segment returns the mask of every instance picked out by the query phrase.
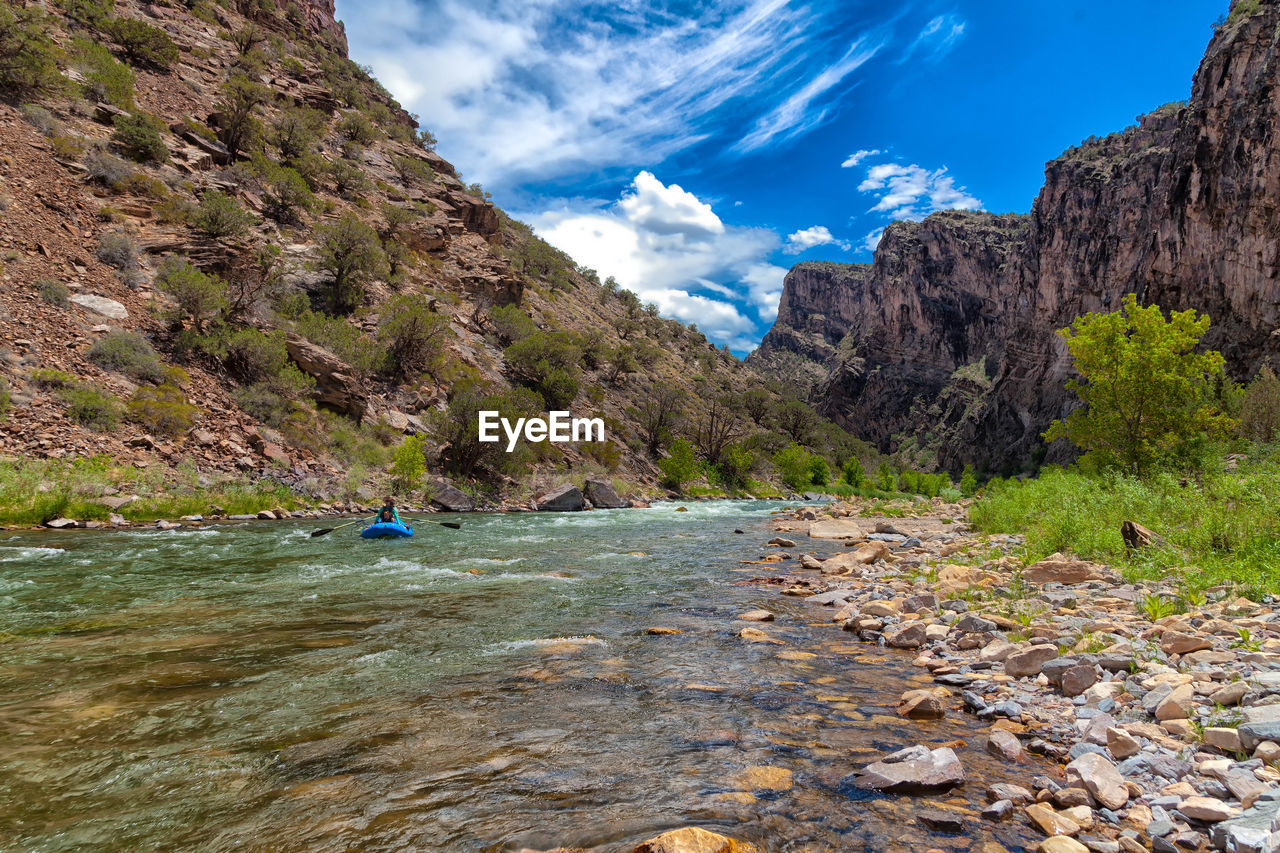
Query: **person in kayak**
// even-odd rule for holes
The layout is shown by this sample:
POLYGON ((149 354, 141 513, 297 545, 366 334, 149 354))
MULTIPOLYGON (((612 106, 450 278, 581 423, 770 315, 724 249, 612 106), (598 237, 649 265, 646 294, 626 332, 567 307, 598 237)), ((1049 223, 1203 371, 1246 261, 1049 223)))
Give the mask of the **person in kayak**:
POLYGON ((394 497, 387 496, 384 501, 384 505, 379 512, 375 522, 382 523, 396 523, 405 526, 398 515, 394 497))

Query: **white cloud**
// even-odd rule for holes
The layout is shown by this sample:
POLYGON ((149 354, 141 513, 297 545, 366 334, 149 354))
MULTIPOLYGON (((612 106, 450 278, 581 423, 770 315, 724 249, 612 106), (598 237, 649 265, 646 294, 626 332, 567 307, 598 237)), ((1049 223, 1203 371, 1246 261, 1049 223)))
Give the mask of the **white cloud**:
POLYGON ((841 168, 850 168, 856 166, 869 157, 883 153, 878 149, 861 149, 850 155, 845 161, 841 163, 841 168))
POLYGON ((741 153, 778 143, 817 127, 828 117, 840 84, 881 48, 867 36, 836 45, 830 41, 828 16, 839 14, 839 3, 819 1, 795 6, 785 0, 733 0, 725 4, 696 4, 679 12, 638 2, 600 4, 582 0, 390 0, 362 3, 338 0, 355 60, 369 63, 380 80, 439 137, 441 150, 458 164, 469 180, 512 188, 529 176, 541 180, 631 164, 652 164, 733 127, 750 127, 735 149, 741 153))
POLYGON ((788 235, 782 250, 788 254, 799 254, 811 248, 822 245, 835 244, 847 251, 849 247, 848 243, 837 240, 826 226, 817 225, 806 229, 798 230, 788 235))
POLYGON ((877 248, 885 230, 883 226, 868 233, 863 239, 862 248, 873 253, 877 248))
POLYGON ((906 49, 897 61, 901 64, 906 62, 919 52, 925 61, 935 61, 946 55, 962 37, 966 28, 966 21, 952 14, 938 16, 930 20, 906 49))
POLYGON ((963 187, 957 187, 945 167, 931 171, 914 164, 883 163, 873 166, 867 171, 867 176, 858 186, 859 191, 877 196, 878 201, 870 210, 882 213, 892 219, 918 220, 938 210, 957 209, 982 209, 982 202, 963 187))
POLYGON ((557 210, 521 217, 532 223, 540 236, 603 276, 613 275, 621 285, 636 292, 643 301, 657 303, 663 314, 697 326, 713 341, 743 352, 756 346, 764 325, 774 320, 786 270, 767 261, 769 255, 778 248, 778 236, 772 230, 725 225, 710 205, 677 185, 666 185, 651 173, 643 170, 615 203, 600 205, 568 204, 557 210))

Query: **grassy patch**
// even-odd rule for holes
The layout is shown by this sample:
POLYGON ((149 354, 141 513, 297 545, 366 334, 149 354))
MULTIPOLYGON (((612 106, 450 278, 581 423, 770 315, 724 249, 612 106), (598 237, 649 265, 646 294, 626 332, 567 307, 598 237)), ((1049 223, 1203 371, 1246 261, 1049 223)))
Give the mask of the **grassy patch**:
POLYGON ((1031 562, 1058 551, 1108 563, 1132 579, 1173 578, 1187 595, 1223 583, 1235 583, 1253 595, 1280 589, 1280 519, 1274 511, 1280 495, 1280 447, 1259 445, 1232 471, 1218 470, 1187 480, 1166 472, 1143 479, 1117 474, 1092 476, 1076 471, 1048 469, 1035 480, 989 484, 986 496, 970 510, 970 519, 981 531, 1026 534, 1026 559, 1031 562), (1128 519, 1148 527, 1166 540, 1167 545, 1127 552, 1119 528, 1128 519))

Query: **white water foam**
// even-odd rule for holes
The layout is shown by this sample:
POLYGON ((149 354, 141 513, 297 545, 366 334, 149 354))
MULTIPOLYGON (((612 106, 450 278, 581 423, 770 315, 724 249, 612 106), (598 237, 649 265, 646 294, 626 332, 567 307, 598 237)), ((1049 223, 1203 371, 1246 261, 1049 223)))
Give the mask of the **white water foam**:
POLYGON ((0 562, 14 562, 32 559, 45 559, 66 552, 63 548, 32 546, 28 547, 18 546, 0 546, 0 562))

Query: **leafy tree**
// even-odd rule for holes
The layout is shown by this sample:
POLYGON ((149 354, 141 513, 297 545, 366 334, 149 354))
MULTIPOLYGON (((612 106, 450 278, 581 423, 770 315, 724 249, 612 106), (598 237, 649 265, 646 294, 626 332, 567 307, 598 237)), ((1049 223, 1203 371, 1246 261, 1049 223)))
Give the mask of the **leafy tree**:
POLYGON ((489 318, 500 341, 507 346, 529 337, 537 332, 537 328, 533 321, 518 305, 510 304, 490 308, 488 313, 489 318))
POLYGON ((1248 438, 1265 442, 1273 441, 1280 432, 1280 382, 1270 367, 1264 364, 1255 378, 1249 385, 1246 390, 1241 410, 1241 432, 1248 438))
POLYGON ((756 426, 763 426, 772 410, 773 405, 772 396, 765 390, 761 388, 752 388, 740 395, 738 403, 741 409, 756 426))
POLYGON ((302 175, 293 168, 264 162, 262 170, 262 178, 264 186, 264 199, 267 215, 281 224, 297 224, 301 222, 300 213, 310 210, 314 204, 314 196, 302 175))
POLYGON ((238 254, 232 262, 228 278, 228 315, 234 319, 244 318, 261 303, 273 301, 283 287, 283 253, 279 246, 265 244, 247 253, 238 254))
POLYGON ((810 439, 813 430, 817 423, 817 417, 812 408, 807 404, 797 400, 791 400, 778 407, 775 413, 775 417, 779 430, 790 436, 794 441, 800 444, 806 444, 810 439))
POLYGON ((729 490, 736 490, 746 486, 748 480, 756 465, 756 456, 750 449, 745 447, 740 443, 734 443, 725 447, 716 468, 716 472, 722 485, 729 490))
POLYGON ((662 475, 662 486, 683 492, 684 485, 698 477, 700 472, 700 465, 692 447, 688 441, 678 438, 668 447, 668 455, 657 463, 662 475))
POLYGON ((401 493, 410 494, 422 486, 427 470, 423 436, 418 435, 407 436, 394 453, 393 460, 388 471, 394 490, 401 493))
POLYGON ((296 107, 282 110, 274 121, 269 139, 279 150, 281 158, 287 163, 291 164, 313 153, 324 129, 327 125, 327 116, 318 110, 304 107, 296 107))
POLYGON ((1089 313, 1061 331, 1081 378, 1068 381, 1067 388, 1079 394, 1085 405, 1069 414, 1065 421, 1055 421, 1044 435, 1049 442, 1063 437, 1085 450, 1101 464, 1113 464, 1140 475, 1203 436, 1214 438, 1222 435, 1234 424, 1212 404, 1212 381, 1223 372, 1223 357, 1215 351, 1195 352, 1211 321, 1192 310, 1171 313, 1167 321, 1159 306, 1141 307, 1133 294, 1127 294, 1121 310, 1110 314, 1089 313))
POLYGON ((795 443, 775 454, 772 461, 779 471, 779 476, 783 483, 796 492, 802 491, 812 483, 812 454, 795 443))
POLYGON ((398 295, 382 307, 378 339, 387 352, 387 372, 398 381, 414 377, 437 366, 443 356, 449 325, 447 317, 431 310, 430 303, 423 295, 398 295))
POLYGON ((809 465, 810 483, 814 485, 825 486, 829 484, 831 474, 829 465, 826 459, 820 455, 812 454, 810 460, 809 465))
POLYGON ((108 20, 103 28, 121 47, 130 64, 146 66, 162 71, 168 71, 178 59, 180 51, 169 36, 162 30, 137 19, 120 17, 108 20))
POLYGON ((86 98, 96 101, 104 101, 125 109, 131 108, 136 77, 135 72, 127 65, 118 61, 106 47, 85 38, 73 38, 72 43, 74 62, 84 78, 82 89, 86 98))
POLYGON ((173 298, 176 304, 175 321, 180 324, 185 320, 189 320, 195 333, 203 336, 208 325, 222 315, 227 306, 227 285, 220 277, 206 274, 189 263, 185 258, 167 258, 157 277, 156 284, 159 289, 173 298))
POLYGON ((581 351, 570 334, 563 332, 538 332, 510 346, 504 352, 507 369, 515 381, 540 393, 549 409, 560 410, 567 409, 577 394, 576 365, 581 361, 581 351))
POLYGON ((963 470, 960 482, 960 490, 963 495, 967 497, 971 497, 976 493, 978 485, 975 470, 971 464, 967 464, 963 470))
POLYGON ((627 409, 626 414, 637 426, 650 454, 656 456, 662 443, 668 441, 671 433, 679 423, 683 416, 684 392, 664 383, 655 383, 648 394, 639 399, 635 407, 627 409))
POLYGON ((368 146, 375 142, 379 137, 378 131, 364 114, 357 112, 350 112, 339 121, 336 129, 338 133, 344 140, 363 146, 368 146))
POLYGON ((276 329, 268 334, 252 327, 235 331, 226 342, 221 354, 230 373, 239 380, 250 385, 259 385, 284 399, 297 399, 310 392, 314 386, 314 380, 299 370, 289 357, 285 340, 285 331, 276 329))
POLYGON ((198 207, 191 219, 192 225, 198 230, 216 239, 221 238, 242 236, 254 222, 253 215, 241 207, 234 197, 217 190, 207 190, 201 197, 198 207))
POLYGON ((369 179, 364 170, 358 165, 350 160, 344 159, 337 159, 329 165, 329 176, 333 180, 335 192, 348 199, 366 192, 372 187, 369 179))
POLYGON ((892 468, 887 465, 881 465, 877 472, 875 485, 879 490, 887 492, 892 492, 896 490, 896 484, 897 480, 892 468))
POLYGON ((855 456, 850 456, 845 461, 842 472, 842 477, 843 481, 854 488, 860 488, 867 483, 867 479, 864 467, 860 459, 855 456))
POLYGON ((346 213, 333 224, 317 228, 319 247, 317 268, 330 276, 329 303, 334 313, 348 313, 358 305, 363 295, 365 286, 369 281, 384 277, 388 272, 386 259, 376 232, 352 213, 346 213))
POLYGON ((113 17, 114 9, 114 0, 57 0, 57 5, 61 7, 71 21, 79 27, 94 30, 101 30, 108 21, 113 17))
POLYGON ((691 425, 690 438, 702 458, 712 465, 719 464, 721 454, 726 446, 742 437, 746 430, 741 419, 731 404, 731 399, 725 396, 709 399, 702 410, 697 413, 691 425))
POLYGON ((261 127, 255 114, 258 107, 268 102, 271 90, 241 74, 233 75, 224 85, 219 100, 215 106, 219 119, 219 137, 234 157, 247 149, 260 137, 261 127))
POLYGON ((639 366, 636 360, 633 348, 629 345, 624 343, 606 350, 604 354, 605 372, 605 377, 608 382, 615 383, 625 374, 636 372, 639 366))
POLYGON ((10 3, 0 4, 0 97, 18 101, 46 96, 58 91, 62 86, 62 79, 56 64, 57 48, 49 34, 48 17, 36 6, 19 7, 10 3))
POLYGON ((115 129, 111 138, 127 156, 138 162, 149 163, 159 163, 168 162, 169 152, 161 136, 164 125, 157 119, 144 113, 135 113, 130 115, 118 115, 114 117, 113 122, 115 129))
POLYGON ((528 464, 533 455, 521 441, 512 453, 507 453, 505 442, 479 442, 478 411, 498 411, 500 416, 513 420, 538 414, 542 410, 542 403, 534 392, 518 388, 502 394, 489 394, 474 381, 460 382, 452 391, 447 408, 433 415, 432 421, 436 435, 444 444, 441 461, 447 471, 462 477, 470 477, 487 472, 492 474, 517 473, 528 464))

